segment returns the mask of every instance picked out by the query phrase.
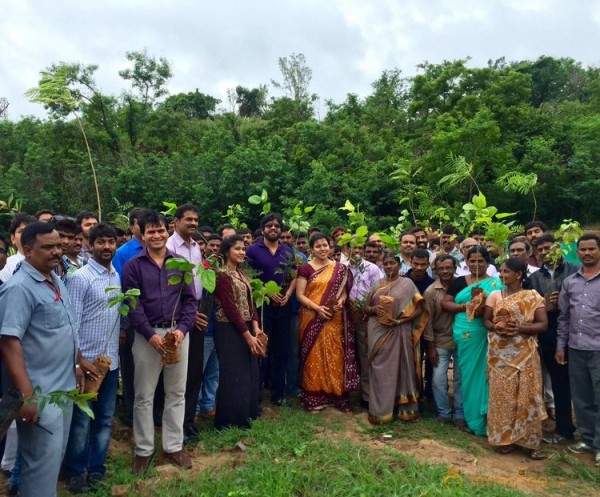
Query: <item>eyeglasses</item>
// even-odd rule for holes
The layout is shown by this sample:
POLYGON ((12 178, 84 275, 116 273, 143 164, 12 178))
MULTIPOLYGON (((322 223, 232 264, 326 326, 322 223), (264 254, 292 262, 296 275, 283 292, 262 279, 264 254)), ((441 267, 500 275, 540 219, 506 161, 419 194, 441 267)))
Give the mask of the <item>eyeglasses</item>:
POLYGON ((265 228, 273 228, 277 229, 281 228, 281 225, 277 223, 267 223, 266 225, 265 223, 265 228))

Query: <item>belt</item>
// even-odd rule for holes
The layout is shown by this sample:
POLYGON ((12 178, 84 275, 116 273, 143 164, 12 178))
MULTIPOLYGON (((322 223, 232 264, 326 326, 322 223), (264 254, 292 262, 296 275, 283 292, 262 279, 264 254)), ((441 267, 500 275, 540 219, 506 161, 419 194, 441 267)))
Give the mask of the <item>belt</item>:
MULTIPOLYGON (((169 321, 165 322, 162 322, 151 324, 151 327, 154 328, 162 328, 171 329, 171 322, 169 321)), ((174 326, 173 330, 177 328, 177 324, 175 321, 174 326)))

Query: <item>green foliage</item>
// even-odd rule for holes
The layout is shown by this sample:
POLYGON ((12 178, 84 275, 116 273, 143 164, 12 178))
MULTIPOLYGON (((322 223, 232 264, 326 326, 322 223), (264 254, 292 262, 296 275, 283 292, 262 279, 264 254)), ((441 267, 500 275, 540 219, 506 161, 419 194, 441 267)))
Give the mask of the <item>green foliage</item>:
POLYGON ((121 292, 121 287, 117 286, 110 286, 105 289, 106 294, 115 291, 119 293, 108 298, 108 307, 119 306, 118 311, 120 316, 128 316, 130 308, 135 310, 138 304, 138 297, 140 297, 141 293, 139 289, 130 289, 125 292, 121 292))
POLYGON ((173 286, 185 284, 190 285, 193 280, 193 272, 196 268, 196 265, 181 256, 176 258, 172 257, 167 259, 165 263, 166 269, 178 271, 180 273, 169 275, 168 284, 173 286))
POLYGON ((311 225, 307 218, 309 214, 313 212, 316 206, 310 206, 304 207, 302 201, 299 201, 293 208, 289 214, 285 216, 285 224, 290 228, 291 232, 297 235, 300 233, 307 233, 311 225))
POLYGON ((271 204, 268 200, 268 195, 267 190, 263 189, 260 196, 258 195, 253 195, 248 198, 248 202, 252 205, 261 205, 261 210, 260 215, 263 216, 271 212, 271 204))
POLYGON ((44 394, 39 386, 35 386, 33 396, 29 398, 26 402, 38 404, 38 413, 41 413, 48 404, 52 404, 64 411, 72 403, 79 408, 92 419, 94 419, 94 413, 87 403, 97 397, 97 392, 84 394, 79 392, 77 388, 70 391, 55 391, 44 394))
POLYGON ((160 212, 165 216, 173 216, 175 213, 178 207, 176 203, 168 202, 163 200, 162 205, 167 208, 163 211, 160 212))
POLYGON ((252 296, 255 304, 258 308, 262 308, 266 304, 270 303, 270 298, 267 296, 271 294, 276 294, 280 292, 282 288, 275 282, 271 281, 264 283, 259 279, 252 279, 250 283, 252 290, 252 296))
POLYGON ((240 218, 246 214, 240 204, 233 204, 228 206, 226 214, 222 216, 228 220, 229 224, 231 224, 236 230, 240 228, 246 228, 247 224, 241 221, 240 218))

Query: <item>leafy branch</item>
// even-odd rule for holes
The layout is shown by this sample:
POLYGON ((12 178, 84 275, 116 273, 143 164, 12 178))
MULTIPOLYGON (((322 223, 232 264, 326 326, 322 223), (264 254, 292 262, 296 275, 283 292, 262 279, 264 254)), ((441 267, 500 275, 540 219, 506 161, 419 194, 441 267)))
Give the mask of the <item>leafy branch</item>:
POLYGON ((248 202, 252 205, 261 205, 261 216, 268 214, 271 210, 271 204, 268 200, 268 195, 267 190, 263 189, 260 196, 258 195, 253 195, 248 198, 248 202))
POLYGON ((44 394, 39 386, 36 386, 32 396, 24 402, 29 403, 38 403, 38 412, 41 413, 48 404, 52 404, 64 411, 68 408, 71 402, 78 407, 91 418, 94 419, 94 414, 92 410, 88 405, 88 401, 96 399, 98 392, 90 393, 80 393, 78 388, 68 391, 56 391, 44 394))
POLYGON ((532 219, 535 220, 537 211, 537 201, 535 193, 535 188, 537 184, 538 176, 534 173, 525 174, 515 171, 510 171, 496 180, 496 184, 502 187, 505 192, 516 192, 525 195, 531 193, 534 206, 533 215, 532 219))

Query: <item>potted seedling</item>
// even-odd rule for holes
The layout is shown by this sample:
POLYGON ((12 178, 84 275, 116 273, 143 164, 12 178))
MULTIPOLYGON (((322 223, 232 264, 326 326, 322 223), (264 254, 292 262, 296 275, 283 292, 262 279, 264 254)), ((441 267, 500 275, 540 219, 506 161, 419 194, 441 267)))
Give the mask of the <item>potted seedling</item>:
POLYGON ((122 287, 116 286, 110 286, 105 289, 106 293, 117 291, 117 294, 109 298, 107 304, 109 308, 118 306, 118 314, 110 333, 105 342, 102 352, 94 359, 93 363, 99 373, 97 380, 86 379, 84 389, 84 393, 97 393, 106 375, 110 370, 112 363, 111 357, 107 355, 108 348, 112 337, 122 316, 125 317, 129 314, 130 309, 136 309, 138 301, 137 300, 140 295, 140 289, 130 289, 123 293, 120 291, 122 287))
POLYGON ((214 291, 216 287, 216 273, 223 265, 223 258, 214 254, 203 260, 196 268, 196 273, 200 280, 204 289, 208 292, 201 300, 198 311, 208 317, 211 315, 214 301, 214 291))
POLYGON ((177 272, 170 275, 168 279, 168 285, 179 286, 179 292, 174 306, 170 325, 170 329, 165 335, 163 339, 163 344, 165 352, 161 362, 166 365, 174 364, 178 363, 180 359, 179 354, 179 349, 176 343, 176 336, 173 332, 175 327, 175 319, 178 306, 180 302, 183 291, 185 285, 190 285, 193 280, 193 272, 196 267, 196 265, 182 257, 176 258, 168 258, 165 264, 166 269, 177 272))
MULTIPOLYGON (((261 326, 262 328, 264 325, 264 305, 270 303, 269 295, 280 293, 281 288, 277 283, 271 280, 265 283, 263 283, 260 279, 256 278, 250 281, 250 285, 252 289, 252 298, 257 308, 260 308, 261 326)), ((266 335, 262 334, 259 337, 263 350, 263 357, 265 357, 267 352, 266 345, 266 335)))

